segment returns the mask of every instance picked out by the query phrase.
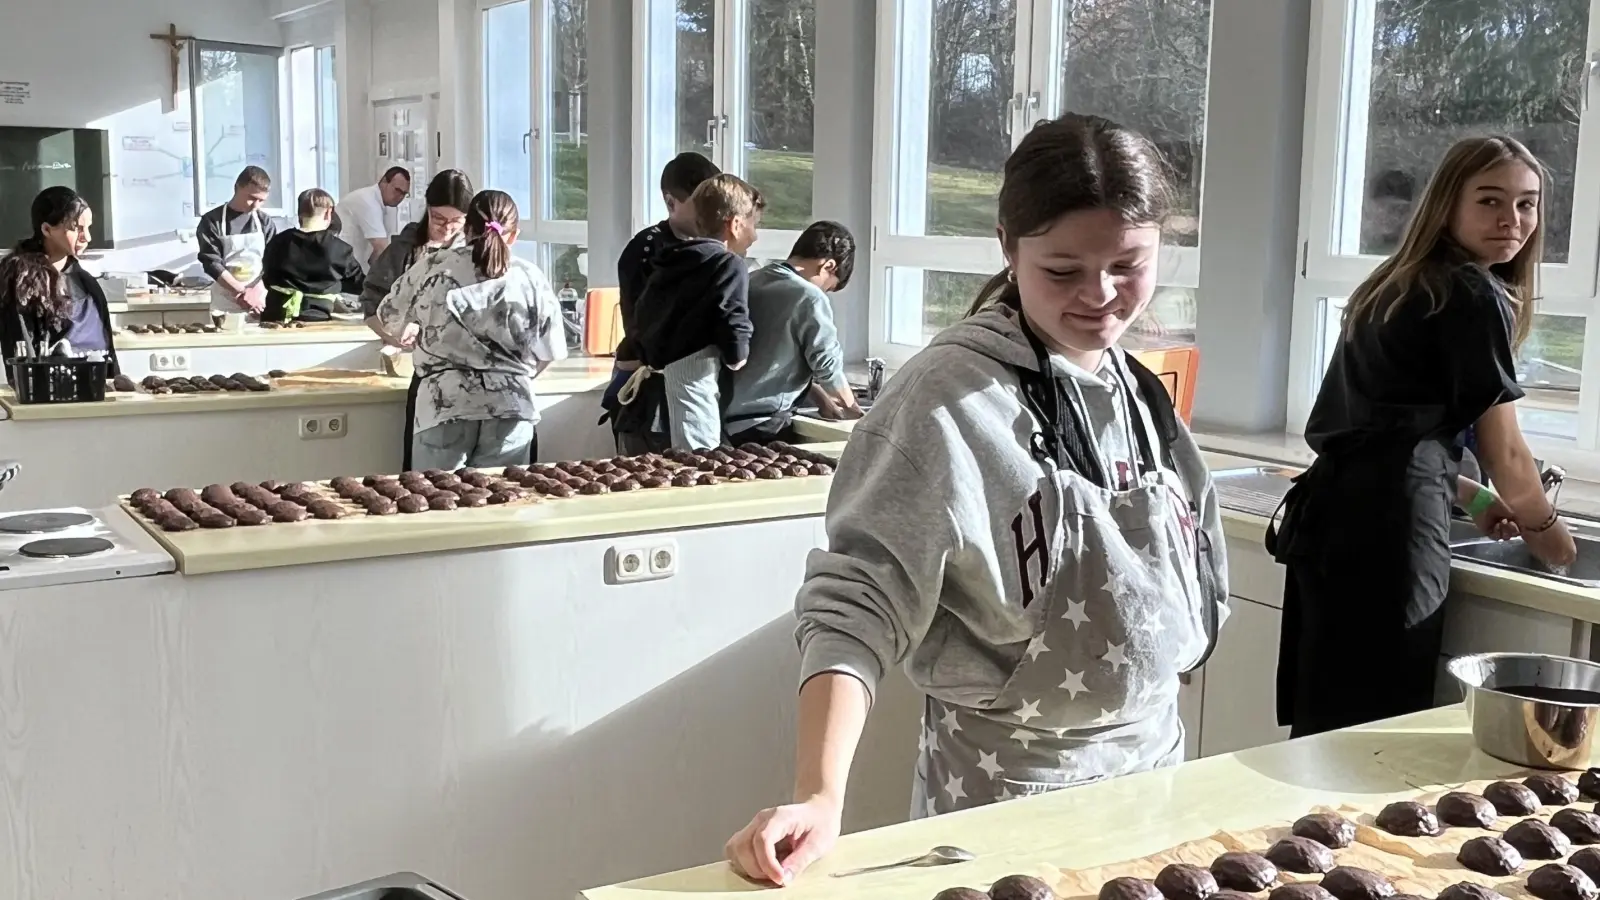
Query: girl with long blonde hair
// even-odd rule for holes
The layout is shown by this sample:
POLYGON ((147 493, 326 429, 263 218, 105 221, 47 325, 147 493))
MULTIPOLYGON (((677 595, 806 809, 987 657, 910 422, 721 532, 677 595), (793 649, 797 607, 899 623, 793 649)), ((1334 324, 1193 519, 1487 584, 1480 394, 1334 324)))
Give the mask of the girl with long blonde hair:
POLYGON ((1515 375, 1515 349, 1531 330, 1543 251, 1546 174, 1540 162, 1513 137, 1493 136, 1461 140, 1446 153, 1420 201, 1399 246, 1348 299, 1339 341, 1307 425, 1306 441, 1319 456, 1286 497, 1281 527, 1268 532, 1268 548, 1287 568, 1278 676, 1278 716, 1297 738, 1432 707, 1449 575, 1452 507, 1462 508, 1492 538, 1525 540, 1535 557, 1553 565, 1569 564, 1576 554, 1573 540, 1544 493, 1533 457, 1520 430, 1513 403, 1524 396, 1515 375), (1465 435, 1470 428, 1477 436, 1477 452, 1495 490, 1459 474, 1465 435))

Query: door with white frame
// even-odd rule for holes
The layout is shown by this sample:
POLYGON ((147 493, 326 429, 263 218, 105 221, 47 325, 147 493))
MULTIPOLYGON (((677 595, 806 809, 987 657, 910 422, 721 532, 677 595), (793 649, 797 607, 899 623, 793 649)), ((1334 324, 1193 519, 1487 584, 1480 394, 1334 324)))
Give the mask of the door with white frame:
POLYGON ((425 194, 427 185, 434 175, 434 166, 437 159, 437 136, 432 126, 437 95, 427 97, 415 96, 376 101, 373 105, 373 133, 376 141, 374 170, 380 177, 392 167, 404 167, 410 174, 410 194, 395 209, 385 209, 385 222, 393 235, 410 223, 425 217, 425 194))
POLYGON ((1288 398, 1290 431, 1302 431, 1336 341, 1345 298, 1398 246, 1414 205, 1420 199, 1436 164, 1455 141, 1473 135, 1504 132, 1523 141, 1547 166, 1544 263, 1533 336, 1520 348, 1517 374, 1529 396, 1517 405, 1523 427, 1539 454, 1600 474, 1600 336, 1594 335, 1597 251, 1600 247, 1600 118, 1594 113, 1600 61, 1600 0, 1327 0, 1314 5, 1308 90, 1300 253, 1288 398))
POLYGON ((797 235, 812 220, 817 0, 640 0, 635 5, 636 45, 635 141, 635 224, 640 227, 666 215, 658 184, 661 167, 678 152, 702 152, 724 171, 742 176, 763 193, 766 205, 758 241, 749 254, 754 259, 784 258, 797 235))
POLYGON ((1005 266, 995 234, 997 199, 1005 160, 1029 129, 1045 119, 1069 112, 1099 114, 1142 131, 1160 147, 1172 169, 1180 207, 1164 238, 1157 298, 1130 343, 1192 343, 1200 240, 1200 190, 1209 53, 1210 0, 890 0, 879 6, 874 176, 871 352, 894 363, 907 359, 940 330, 962 317, 986 280, 1005 266))

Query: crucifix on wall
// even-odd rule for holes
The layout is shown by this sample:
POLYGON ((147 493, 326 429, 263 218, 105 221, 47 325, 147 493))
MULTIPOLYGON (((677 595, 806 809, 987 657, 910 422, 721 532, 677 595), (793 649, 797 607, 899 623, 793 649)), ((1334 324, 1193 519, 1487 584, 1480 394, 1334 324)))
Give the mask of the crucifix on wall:
POLYGON ((171 112, 175 109, 177 96, 180 88, 180 67, 183 49, 186 42, 193 40, 192 36, 179 34, 175 24, 169 24, 168 32, 151 34, 150 38, 167 43, 170 56, 169 66, 170 88, 162 102, 163 112, 171 112))

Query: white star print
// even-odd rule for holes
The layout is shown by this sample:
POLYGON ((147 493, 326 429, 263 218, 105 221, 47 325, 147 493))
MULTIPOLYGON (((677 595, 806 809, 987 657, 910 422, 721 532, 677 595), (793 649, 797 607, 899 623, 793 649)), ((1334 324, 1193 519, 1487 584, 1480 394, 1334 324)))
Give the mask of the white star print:
POLYGON ((936 802, 935 797, 926 797, 925 807, 927 816, 931 817, 937 815, 936 802))
POLYGON ((1102 589, 1106 594, 1110 596, 1115 600, 1121 591, 1121 584, 1120 580, 1114 572, 1108 572, 1107 581, 1102 589))
POLYGON ((1046 645, 1044 639, 1044 635, 1040 634, 1031 640, 1026 654, 1031 661, 1036 661, 1038 656, 1051 651, 1046 645))
POLYGON ((1038 718, 1042 715, 1039 711, 1039 700, 1025 701, 1021 709, 1014 714, 1023 724, 1027 724, 1032 718, 1038 718))
POLYGON ((1092 723, 1097 726, 1106 726, 1114 723, 1119 713, 1102 708, 1098 717, 1092 723))
POLYGON ((1152 614, 1150 618, 1144 623, 1142 627, 1145 632, 1152 636, 1161 635, 1165 630, 1165 625, 1159 614, 1152 614))
POLYGON ((956 719, 956 714, 954 709, 947 709, 944 715, 941 719, 941 723, 949 734, 954 734, 962 730, 959 723, 956 719))
POLYGON ((1059 687, 1070 692, 1071 698, 1075 700, 1078 694, 1088 692, 1083 680, 1083 673, 1074 673, 1069 669, 1065 671, 1065 678, 1059 687))
POLYGON ((928 748, 928 733, 926 729, 919 729, 919 753, 926 752, 928 748))
POLYGON ((1114 673, 1118 672, 1121 666, 1127 664, 1128 661, 1124 653, 1125 644, 1112 643, 1108 641, 1108 649, 1101 659, 1112 667, 1114 673))
POLYGON ((978 763, 978 767, 987 773, 991 779, 996 778, 1004 771, 997 761, 997 753, 993 753, 980 751, 980 759, 978 763))
POLYGON ((1075 631, 1091 621, 1085 610, 1086 602, 1082 601, 1076 601, 1068 599, 1068 608, 1062 618, 1073 623, 1075 631))
POLYGON ((1024 750, 1029 750, 1031 741, 1038 739, 1034 733, 1019 728, 1015 730, 1010 737, 1018 742, 1023 746, 1024 750))
POLYGON ((1148 567, 1155 567, 1158 563, 1158 558, 1152 551, 1151 547, 1137 548, 1136 553, 1142 563, 1148 567))
POLYGON ((963 787, 962 778, 951 775, 948 778, 944 788, 945 793, 949 796, 952 802, 957 802, 967 797, 963 787))
POLYGON ((1133 504, 1131 492, 1113 493, 1112 504, 1112 508, 1131 508, 1133 504))

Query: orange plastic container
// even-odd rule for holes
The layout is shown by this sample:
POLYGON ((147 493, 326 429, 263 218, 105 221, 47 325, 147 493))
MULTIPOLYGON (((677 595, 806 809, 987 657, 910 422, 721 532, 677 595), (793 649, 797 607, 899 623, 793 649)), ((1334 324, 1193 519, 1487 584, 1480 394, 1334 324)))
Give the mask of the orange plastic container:
POLYGON ((1178 414, 1186 424, 1190 423, 1198 371, 1199 355, 1197 347, 1185 346, 1134 351, 1132 355, 1159 377, 1167 388, 1178 414))
POLYGON ((586 299, 584 344, 586 352, 592 356, 613 356, 623 336, 623 325, 620 309, 620 290, 615 287, 589 289, 586 299))

